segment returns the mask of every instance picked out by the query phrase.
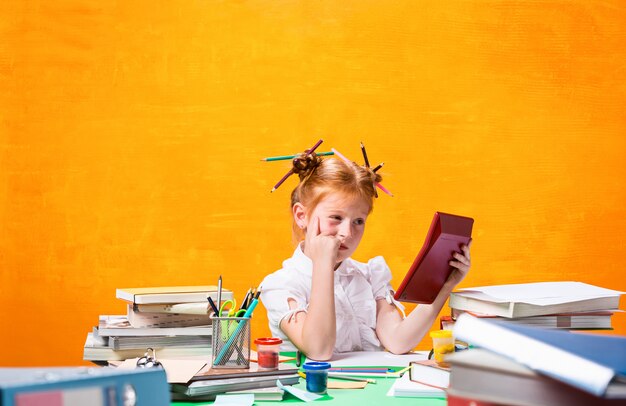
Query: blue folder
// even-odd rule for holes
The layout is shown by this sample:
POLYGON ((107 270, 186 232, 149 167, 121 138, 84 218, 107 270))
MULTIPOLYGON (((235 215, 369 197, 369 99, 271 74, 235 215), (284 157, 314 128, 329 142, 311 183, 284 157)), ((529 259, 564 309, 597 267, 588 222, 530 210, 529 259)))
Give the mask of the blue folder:
POLYGON ((147 406, 170 406, 170 396, 165 371, 159 368, 151 368, 131 370, 118 370, 113 368, 57 367, 55 368, 0 368, 0 405, 7 406, 33 405, 40 406, 77 406, 81 405, 98 406, 128 405, 147 406))

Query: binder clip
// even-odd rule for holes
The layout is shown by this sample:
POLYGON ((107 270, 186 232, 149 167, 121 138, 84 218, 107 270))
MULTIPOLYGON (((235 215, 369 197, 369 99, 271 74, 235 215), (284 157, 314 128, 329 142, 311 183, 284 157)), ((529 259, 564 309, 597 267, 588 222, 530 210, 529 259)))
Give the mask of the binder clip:
POLYGON ((145 355, 137 360, 137 368, 152 368, 154 367, 159 368, 163 368, 162 364, 156 359, 156 351, 152 348, 147 348, 145 355))

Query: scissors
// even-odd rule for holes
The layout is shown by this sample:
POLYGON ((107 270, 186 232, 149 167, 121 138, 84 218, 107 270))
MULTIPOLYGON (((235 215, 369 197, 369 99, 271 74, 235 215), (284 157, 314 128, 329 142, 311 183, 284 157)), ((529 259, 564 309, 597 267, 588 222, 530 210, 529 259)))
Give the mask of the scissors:
MULTIPOLYGON (((225 317, 242 317, 245 313, 247 309, 243 309, 236 310, 236 302, 235 298, 224 301, 221 306, 219 310, 220 316, 225 317), (227 306, 228 308, 226 316, 222 316, 226 310, 227 306)), ((224 341, 228 340, 237 328, 238 322, 234 320, 221 320, 221 337, 224 341)))

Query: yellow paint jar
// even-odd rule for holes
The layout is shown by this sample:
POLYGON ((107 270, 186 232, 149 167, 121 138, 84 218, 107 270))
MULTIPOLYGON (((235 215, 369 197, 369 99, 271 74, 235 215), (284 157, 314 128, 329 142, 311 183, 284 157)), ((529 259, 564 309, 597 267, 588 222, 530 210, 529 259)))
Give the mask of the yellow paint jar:
POLYGON ((445 364, 444 360, 445 354, 452 353, 455 351, 455 344, 453 335, 451 330, 438 330, 429 332, 433 342, 433 356, 436 362, 440 364, 445 364))

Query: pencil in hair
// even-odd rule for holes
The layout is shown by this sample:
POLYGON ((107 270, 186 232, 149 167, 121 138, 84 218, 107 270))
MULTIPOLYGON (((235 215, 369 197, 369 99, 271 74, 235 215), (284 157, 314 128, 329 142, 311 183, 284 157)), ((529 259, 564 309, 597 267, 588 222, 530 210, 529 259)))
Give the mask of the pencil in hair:
POLYGON ((376 187, 377 187, 384 192, 390 196, 393 197, 393 194, 379 183, 376 183, 376 187))
POLYGON ((364 158, 364 162, 366 167, 369 168, 369 162, 365 148, 362 142, 360 142, 360 144, 362 152, 364 158))
POLYGON ((375 173, 384 166, 384 162, 381 163, 374 168, 373 171, 375 173))
MULTIPOLYGON (((272 188, 271 193, 277 189, 287 178, 293 174, 294 174, 294 171, 292 167, 279 181, 276 185, 272 188)), ((318 146, 323 142, 323 139, 320 139, 313 147, 307 150, 305 150, 306 155, 313 153, 318 146)))
MULTIPOLYGON (((298 157, 298 154, 294 155, 287 155, 270 157, 262 158, 261 161, 267 161, 265 162, 284 160, 294 159, 294 158, 298 157)), ((329 156, 334 155, 334 152, 330 151, 326 152, 320 152, 316 153, 316 156, 329 156)))
POLYGON ((284 175, 272 189, 271 192, 275 191, 286 179, 294 173, 293 168, 292 168, 284 175))
POLYGON ((305 151, 306 154, 310 154, 314 152, 319 146, 323 141, 323 139, 320 139, 311 149, 305 150, 305 151))

